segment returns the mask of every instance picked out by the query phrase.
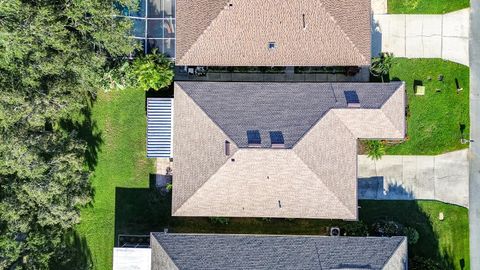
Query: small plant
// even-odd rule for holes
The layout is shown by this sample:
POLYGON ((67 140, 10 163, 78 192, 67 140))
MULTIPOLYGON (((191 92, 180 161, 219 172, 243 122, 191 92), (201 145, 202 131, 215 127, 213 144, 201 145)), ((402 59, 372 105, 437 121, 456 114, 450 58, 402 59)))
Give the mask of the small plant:
POLYGON ((380 53, 378 57, 373 58, 372 61, 370 71, 372 75, 376 77, 380 77, 383 83, 385 81, 385 77, 389 75, 391 67, 392 67, 394 57, 392 53, 380 53))
POLYGON ((212 222, 214 224, 224 225, 228 225, 229 221, 229 219, 225 217, 209 217, 210 222, 212 222))
POLYGON ((173 187, 172 183, 167 183, 165 187, 168 192, 171 192, 173 187))
POLYGON ((367 141, 366 145, 368 158, 369 157, 373 160, 380 160, 385 154, 385 148, 384 143, 378 140, 369 140, 371 141, 367 141))
POLYGON ((419 234, 417 230, 411 227, 405 227, 403 230, 403 234, 407 237, 408 243, 408 244, 413 245, 417 243, 419 239, 419 234))

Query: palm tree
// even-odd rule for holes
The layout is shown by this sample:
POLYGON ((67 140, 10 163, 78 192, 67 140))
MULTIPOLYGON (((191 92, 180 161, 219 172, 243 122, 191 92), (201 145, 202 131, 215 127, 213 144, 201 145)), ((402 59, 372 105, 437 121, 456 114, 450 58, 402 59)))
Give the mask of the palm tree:
POLYGON ((378 160, 380 160, 385 153, 385 149, 384 145, 381 141, 377 140, 372 140, 367 142, 367 147, 368 157, 375 161, 378 160))
POLYGON ((388 75, 389 75, 391 67, 392 67, 394 56, 392 53, 380 53, 378 57, 373 58, 371 66, 370 71, 372 75, 377 77, 381 77, 382 81, 383 82, 384 82, 384 78, 388 75))

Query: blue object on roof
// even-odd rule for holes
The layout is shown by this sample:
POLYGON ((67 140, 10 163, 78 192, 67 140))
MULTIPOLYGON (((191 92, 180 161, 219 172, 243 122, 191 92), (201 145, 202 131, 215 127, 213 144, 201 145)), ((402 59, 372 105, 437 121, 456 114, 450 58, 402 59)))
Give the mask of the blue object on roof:
POLYGON ((172 158, 172 121, 173 99, 169 98, 147 98, 147 158, 172 158))
POLYGON ((248 141, 245 135, 246 130, 257 129, 263 139, 260 146, 267 149, 272 147, 269 139, 269 131, 282 131, 285 142, 284 148, 291 149, 329 110, 337 108, 349 108, 344 92, 355 90, 362 103, 352 107, 359 107, 363 109, 380 109, 383 105, 403 84, 402 82, 380 83, 319 83, 257 82, 211 82, 189 81, 176 81, 177 86, 193 99, 196 103, 225 133, 239 148, 248 148, 248 141))
POLYGON ((346 97, 347 104, 358 104, 360 103, 358 95, 356 91, 344 91, 345 99, 346 97))
POLYGON ((261 143, 261 139, 260 132, 257 130, 247 130, 247 134, 248 144, 251 145, 260 145, 261 143))
POLYGON ((283 133, 280 131, 273 131, 269 132, 272 145, 274 144, 278 145, 282 145, 284 144, 284 140, 283 133))

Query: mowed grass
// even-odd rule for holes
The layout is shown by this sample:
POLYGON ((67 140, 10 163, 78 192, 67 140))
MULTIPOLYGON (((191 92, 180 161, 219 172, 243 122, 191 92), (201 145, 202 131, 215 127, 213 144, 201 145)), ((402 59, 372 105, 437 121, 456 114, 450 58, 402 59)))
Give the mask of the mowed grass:
POLYGON ((387 147, 387 154, 402 155, 434 155, 467 148, 468 144, 461 144, 461 138, 469 138, 469 67, 439 59, 414 59, 396 58, 390 73, 390 79, 405 81, 407 90, 409 110, 407 118, 408 129, 407 142, 387 147), (415 84, 422 84, 427 88, 424 96, 415 96, 415 84), (457 93, 456 79, 463 90, 457 93), (444 82, 437 81, 440 75, 444 76, 444 82))
MULTIPOLYGON (((352 222, 329 220, 234 218, 229 219, 229 224, 223 225, 214 223, 207 218, 179 218, 171 216, 171 197, 161 193, 149 185, 150 174, 154 172, 154 162, 145 158, 145 98, 144 93, 129 90, 120 92, 100 93, 93 107, 92 114, 94 133, 101 137, 95 169, 92 179, 95 194, 92 206, 82 210, 80 224, 77 228, 76 238, 71 240, 81 254, 78 259, 60 269, 79 269, 79 265, 92 264, 94 269, 112 269, 112 251, 118 234, 144 234, 169 228, 170 232, 237 233, 266 234, 326 235, 330 226, 339 226, 342 230, 352 226, 352 222)), ((424 202, 360 201, 360 218, 371 230, 371 225, 378 220, 395 220, 407 226, 416 228, 420 234, 420 241, 410 249, 410 257, 417 256, 426 257, 445 262, 456 268, 462 258, 468 267, 468 229, 467 210, 461 207, 435 202, 424 202), (444 221, 437 220, 439 211, 443 211, 446 217, 444 221)))
POLYGON ((469 0, 388 0, 388 13, 397 14, 443 14, 462 9, 467 8, 470 6, 469 0))
POLYGON ((100 92, 98 98, 92 107, 92 119, 96 126, 96 132, 100 134, 102 143, 100 144, 97 159, 98 163, 95 168, 91 181, 94 189, 94 196, 92 206, 81 210, 81 222, 77 229, 78 234, 85 239, 95 269, 112 269, 112 258, 114 243, 116 187, 141 188, 149 187, 149 173, 154 172, 153 161, 146 158, 145 142, 146 136, 145 93, 133 90, 124 91, 106 93, 100 92))
POLYGON ((468 209, 462 207, 434 201, 361 201, 360 219, 369 224, 383 219, 396 221, 406 226, 415 228, 419 233, 419 241, 414 245, 409 245, 409 257, 419 256, 425 258, 430 258, 441 263, 444 269, 459 269, 457 270, 469 269, 469 236, 468 209), (444 212, 444 221, 439 220, 439 213, 444 212))

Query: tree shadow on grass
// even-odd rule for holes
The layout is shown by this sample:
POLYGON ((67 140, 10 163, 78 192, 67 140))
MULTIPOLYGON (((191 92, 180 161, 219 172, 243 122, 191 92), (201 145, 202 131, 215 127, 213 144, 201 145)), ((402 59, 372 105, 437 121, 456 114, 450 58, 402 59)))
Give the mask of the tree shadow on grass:
POLYGON ((87 146, 85 153, 85 161, 89 169, 93 171, 96 166, 98 162, 98 152, 100 148, 103 143, 101 131, 98 129, 97 124, 92 118, 91 105, 81 110, 80 115, 75 119, 62 119, 60 122, 60 127, 67 132, 76 132, 79 138, 85 141, 87 146))
POLYGON ((92 269, 93 265, 92 256, 85 237, 80 235, 77 231, 71 231, 65 235, 63 244, 64 244, 61 254, 52 261, 50 269, 66 270, 75 269, 79 270, 88 269, 92 269))

